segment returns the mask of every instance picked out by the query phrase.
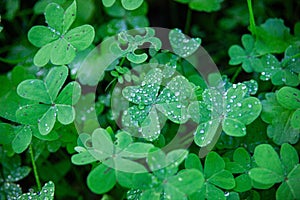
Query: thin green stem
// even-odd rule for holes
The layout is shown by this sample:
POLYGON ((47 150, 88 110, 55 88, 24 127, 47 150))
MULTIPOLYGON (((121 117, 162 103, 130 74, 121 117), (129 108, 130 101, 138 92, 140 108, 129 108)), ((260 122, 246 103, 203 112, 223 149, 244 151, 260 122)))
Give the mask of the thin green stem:
POLYGON ((257 35, 256 34, 256 28, 254 16, 252 5, 252 1, 251 0, 247 0, 248 7, 249 11, 249 16, 250 26, 250 30, 253 36, 257 35))
POLYGON ((124 64, 126 57, 123 57, 119 64, 119 66, 123 67, 121 66, 124 64))
POLYGON ((42 188, 41 185, 38 174, 37 169, 35 162, 33 151, 32 145, 30 143, 29 150, 30 155, 33 168, 34 175, 36 180, 37 188, 38 186, 38 191, 41 191, 42 188))
POLYGON ((185 34, 188 34, 189 33, 192 17, 192 10, 189 8, 188 7, 187 13, 185 26, 184 31, 185 34))
POLYGON ((231 80, 232 83, 234 83, 236 79, 242 70, 242 67, 238 67, 238 68, 234 74, 231 80))

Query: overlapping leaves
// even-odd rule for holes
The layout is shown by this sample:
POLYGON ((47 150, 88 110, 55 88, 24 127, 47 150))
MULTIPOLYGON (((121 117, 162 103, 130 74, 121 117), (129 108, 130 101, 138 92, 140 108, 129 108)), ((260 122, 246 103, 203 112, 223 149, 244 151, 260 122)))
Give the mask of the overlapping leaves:
POLYGON ((80 96, 81 92, 80 85, 76 82, 71 82, 65 86, 61 92, 60 91, 68 75, 68 67, 63 66, 52 68, 44 80, 34 79, 29 79, 22 82, 18 85, 17 92, 20 96, 26 99, 32 100, 33 103, 26 105, 22 106, 17 110, 16 114, 18 122, 22 124, 33 125, 38 125, 39 132, 43 135, 49 134, 53 128, 56 121, 56 119, 62 124, 66 125, 74 121, 75 115, 75 111, 73 106, 78 100, 80 96))
POLYGON ((281 146, 280 153, 280 158, 272 146, 267 144, 263 144, 256 147, 254 154, 254 158, 257 165, 257 167, 250 170, 249 175, 252 179, 260 183, 265 184, 269 184, 273 185, 276 183, 282 183, 279 187, 276 192, 276 199, 281 200, 297 199, 300 198, 300 193, 298 189, 300 186, 299 178, 300 180, 300 172, 299 157, 297 151, 289 144, 286 143, 281 146))
POLYGON ((31 193, 31 192, 23 194, 16 199, 20 200, 26 200, 31 199, 36 200, 45 199, 52 200, 54 199, 54 195, 55 187, 53 182, 51 181, 50 181, 44 185, 41 190, 41 191, 34 193, 35 192, 31 193))
POLYGON ((57 65, 61 65, 70 63, 74 58, 77 51, 81 51, 87 48, 92 42, 94 38, 95 33, 93 27, 89 25, 83 25, 70 30, 69 30, 74 21, 76 17, 76 1, 75 1, 65 10, 59 5, 55 3, 51 3, 46 7, 45 12, 45 19, 48 27, 39 25, 31 28, 28 33, 28 38, 31 43, 37 47, 41 47, 36 54, 34 58, 34 64, 38 66, 43 66, 47 64, 50 60, 53 64, 57 65))
POLYGON ((226 91, 222 93, 222 92, 217 89, 212 88, 210 89, 206 89, 203 93, 203 100, 198 102, 194 102, 190 104, 189 109, 189 113, 192 118, 195 122, 200 123, 196 131, 194 140, 198 146, 205 146, 211 143, 213 138, 216 133, 217 128, 221 125, 223 130, 227 135, 234 136, 242 136, 246 135, 246 126, 252 122, 258 117, 260 113, 262 108, 260 102, 257 98, 248 96, 251 94, 255 93, 257 89, 257 85, 255 81, 251 81, 247 82, 234 84, 226 91))
POLYGON ((154 68, 148 72, 139 86, 128 86, 123 89, 122 94, 127 100, 133 104, 126 110, 124 112, 122 119, 122 124, 130 129, 138 129, 139 133, 147 140, 151 141, 157 139, 160 133, 161 128, 160 124, 163 120, 159 121, 159 117, 157 111, 158 110, 164 114, 168 119, 175 123, 184 123, 188 120, 187 111, 187 105, 189 100, 192 99, 193 88, 187 79, 182 76, 175 76, 168 82, 161 92, 160 89, 163 77, 162 69, 154 68))

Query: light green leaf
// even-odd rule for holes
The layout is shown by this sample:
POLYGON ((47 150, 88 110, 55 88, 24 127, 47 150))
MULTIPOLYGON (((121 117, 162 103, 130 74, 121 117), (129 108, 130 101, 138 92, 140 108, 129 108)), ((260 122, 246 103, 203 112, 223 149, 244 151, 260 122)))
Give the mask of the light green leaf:
POLYGON ((52 43, 52 47, 51 49, 50 56, 51 62, 55 65, 61 65, 69 63, 74 59, 76 54, 75 53, 76 50, 67 40, 63 39, 58 39, 52 43))
POLYGON ((76 5, 76 1, 74 0, 72 4, 68 7, 64 13, 63 18, 63 33, 67 33, 66 32, 70 27, 72 25, 76 18, 76 10, 77 6, 76 5))
POLYGON ((59 38, 59 34, 58 36, 55 32, 51 31, 49 27, 41 26, 35 26, 31 28, 28 33, 28 38, 31 43, 37 47, 41 47, 59 38))
POLYGON ((171 44, 171 46, 175 54, 179 55, 179 56, 184 58, 188 57, 194 53, 199 48, 201 43, 201 39, 199 38, 192 38, 192 39, 185 37, 187 36, 183 34, 181 30, 177 29, 174 29, 170 31, 169 36, 169 40, 171 44))
MULTIPOLYGON (((52 28, 54 32, 62 33, 63 31, 63 25, 61 20, 63 19, 64 15, 64 9, 59 5, 55 3, 49 3, 45 10, 45 19, 48 25, 48 26, 52 28)), ((60 35, 59 33, 58 35, 60 35)))
POLYGON ((15 136, 13 140, 12 141, 12 147, 14 151, 15 152, 19 154, 26 150, 31 142, 32 136, 32 132, 29 126, 19 126, 15 131, 15 136))
POLYGON ((55 67, 50 70, 47 75, 44 82, 45 82, 46 91, 47 91, 52 103, 56 99, 57 95, 62 87, 68 75, 68 68, 65 66, 61 66, 59 67, 55 67))
POLYGON ((48 103, 48 104, 52 103, 51 99, 48 93, 47 92, 47 88, 43 81, 42 80, 34 79, 30 79, 22 82, 18 85, 17 90, 18 95, 19 95, 24 98, 37 101, 39 102, 48 103))
POLYGON ((233 119, 229 118, 225 118, 222 123, 222 127, 225 133, 230 136, 241 137, 246 135, 246 127, 243 123, 238 120, 233 119))
POLYGON ((235 178, 236 185, 234 189, 234 191, 241 192, 245 192, 251 190, 252 186, 252 182, 251 179, 248 174, 243 174, 235 178))
POLYGON ((92 170, 89 174, 87 178, 87 184, 90 190, 95 193, 97 194, 101 194, 105 193, 109 191, 113 188, 116 183, 116 181, 115 170, 106 167, 105 165, 101 164, 100 164, 92 170))
POLYGON ((81 26, 80 26, 70 30, 65 36, 65 37, 68 42, 68 46, 70 43, 70 49, 72 48, 76 51, 81 51, 89 47, 93 41, 95 34, 94 28, 90 25, 83 25, 81 26))
POLYGON ((39 49, 37 53, 35 54, 34 59, 33 61, 36 66, 40 67, 45 65, 49 62, 51 54, 50 56, 50 53, 53 46, 53 43, 48 43, 50 44, 47 44, 40 49, 39 49))
POLYGON ((56 119, 56 111, 55 107, 51 106, 44 114, 39 120, 38 123, 38 127, 39 131, 42 135, 46 135, 50 133, 54 126, 56 119))
POLYGON ((114 148, 111 137, 110 136, 106 130, 101 128, 99 128, 95 130, 92 135, 92 143, 93 147, 91 148, 90 152, 96 159, 101 161, 113 155, 113 150, 114 148))
POLYGON ((295 199, 296 199, 300 198, 300 191, 298 189, 300 186, 300 181, 299 183, 300 177, 300 166, 299 164, 288 174, 286 183, 288 184, 290 191, 292 194, 294 198, 295 199))
POLYGON ((103 5, 106 7, 110 7, 114 4, 116 0, 102 0, 103 5))
POLYGON ((199 11, 201 11, 210 12, 219 10, 221 7, 221 2, 222 4, 223 0, 191 0, 189 3, 189 7, 194 10, 199 11))
POLYGON ((134 10, 141 6, 144 0, 121 0, 122 6, 127 10, 134 10))
POLYGON ((202 172, 203 172, 203 168, 199 158, 196 154, 190 153, 187 157, 185 161, 185 168, 188 169, 196 169, 202 172))
POLYGON ((246 169, 250 168, 251 159, 249 154, 247 150, 245 148, 241 147, 237 148, 234 152, 233 156, 233 160, 239 164, 245 169, 246 169))
POLYGON ((92 163, 97 161, 94 156, 93 156, 88 152, 90 151, 83 151, 78 154, 72 155, 71 160, 73 164, 78 165, 84 165, 92 163))
POLYGON ((73 122, 75 118, 75 110, 72 106, 68 105, 62 105, 58 104, 56 105, 57 111, 57 117, 58 121, 64 125, 65 125, 69 124, 73 122))
POLYGON ((58 96, 55 101, 55 103, 60 104, 70 105, 74 105, 79 101, 81 94, 81 89, 80 84, 74 81, 69 83, 68 83, 63 89, 58 96))
POLYGON ((36 125, 45 112, 49 109, 49 106, 44 104, 33 104, 29 105, 26 105, 19 108, 16 112, 16 121, 22 124, 31 125, 36 125))
POLYGON ((293 114, 291 120, 291 126, 295 129, 300 129, 300 122, 299 124, 300 120, 300 109, 297 109, 293 114))

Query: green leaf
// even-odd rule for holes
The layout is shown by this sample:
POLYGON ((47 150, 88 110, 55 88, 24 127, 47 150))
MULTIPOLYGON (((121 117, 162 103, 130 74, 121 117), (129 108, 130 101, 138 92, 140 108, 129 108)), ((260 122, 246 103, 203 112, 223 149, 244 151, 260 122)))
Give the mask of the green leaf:
POLYGON ((62 87, 68 75, 68 68, 65 66, 61 66, 59 67, 55 67, 50 70, 45 79, 45 86, 52 103, 56 98, 58 93, 62 87))
POLYGON ((245 71, 250 73, 250 72, 254 71, 259 72, 263 70, 261 61, 258 57, 258 55, 254 48, 254 41, 255 43, 253 36, 252 36, 248 34, 244 34, 241 39, 244 49, 238 45, 234 45, 230 47, 228 53, 230 57, 229 65, 238 65, 242 63, 242 66, 245 71))
POLYGON ((75 118, 75 110, 72 106, 68 105, 61 105, 57 104, 56 106, 57 112, 57 117, 58 121, 64 125, 65 125, 69 124, 73 122, 75 118))
POLYGON ((0 123, 0 137, 1 139, 0 144, 7 144, 11 143, 15 136, 14 130, 12 125, 10 124, 4 123, 0 123))
POLYGON ((175 189, 187 195, 190 195, 198 190, 203 186, 204 180, 203 174, 199 171, 194 169, 183 169, 185 170, 181 170, 176 176, 169 177, 167 180, 168 182, 166 183, 172 185, 172 187, 176 187, 171 189, 174 190, 175 189))
POLYGON ((207 181, 221 188, 226 189, 231 189, 235 187, 235 181, 233 176, 229 171, 225 170, 221 170, 213 175, 207 179, 207 181))
POLYGON ((276 94, 277 100, 279 104, 285 108, 290 109, 296 109, 300 108, 300 92, 298 89, 290 87, 284 86, 286 87, 282 87, 276 94))
POLYGON ((256 33, 257 39, 255 44, 256 50, 257 48, 258 53, 262 54, 273 53, 280 53, 284 52, 286 48, 287 48, 291 41, 290 29, 285 26, 283 20, 281 19, 271 18, 266 20, 266 22, 258 27, 256 27, 256 33))
POLYGON ((233 160, 242 166, 243 166, 243 168, 247 169, 251 166, 249 166, 251 162, 251 159, 249 154, 247 150, 245 150, 245 148, 240 147, 238 148, 234 151, 233 158, 233 160))
POLYGON ((203 172, 203 168, 199 158, 196 154, 190 153, 187 157, 185 161, 185 168, 188 169, 196 169, 202 172, 203 172))
POLYGON ((32 199, 36 200, 43 199, 53 200, 54 198, 54 187, 55 187, 53 182, 51 181, 50 181, 44 185, 41 191, 40 191, 36 193, 27 193, 23 194, 17 198, 19 199, 17 200, 25 200, 32 199))
POLYGON ((41 102, 50 104, 51 102, 51 100, 49 94, 47 93, 47 89, 43 81, 42 80, 34 79, 30 79, 22 82, 18 85, 17 90, 18 95, 19 95, 24 98, 41 102), (38 94, 40 95, 35 95, 38 94))
POLYGON ((245 136, 246 134, 246 129, 245 125, 241 122, 237 120, 228 118, 227 118, 223 120, 222 125, 224 131, 227 135, 232 136, 238 137, 245 136))
POLYGON ((121 0, 122 6, 127 10, 134 10, 141 6, 144 0, 121 0))
POLYGON ((190 56, 191 55, 195 52, 196 52, 198 48, 199 48, 201 43, 201 39, 199 38, 192 38, 192 39, 185 37, 187 36, 183 34, 181 30, 177 29, 174 29, 170 31, 169 36, 169 40, 171 44, 172 50, 173 48, 174 53, 181 57, 185 58, 190 56))
POLYGON ((291 126, 295 129, 300 129, 300 122, 299 124, 300 118, 300 109, 297 109, 293 114, 291 120, 291 126))
POLYGON ((73 82, 68 83, 63 89, 60 93, 58 97, 56 98, 55 103, 59 104, 70 105, 74 105, 79 101, 81 94, 81 88, 79 84, 79 83, 73 81, 73 82))
POLYGON ((215 152, 210 152, 206 157, 205 161, 204 170, 205 177, 208 178, 221 171, 225 168, 225 163, 223 159, 215 152))
POLYGON ((16 112, 16 121, 22 124, 31 125, 36 125, 45 112, 49 109, 49 107, 48 105, 40 104, 32 104, 30 105, 26 105, 19 108, 16 112))
MULTIPOLYGON (((65 36, 66 40, 69 42, 68 45, 68 46, 71 50, 72 48, 77 51, 81 51, 89 47, 91 43, 92 43, 95 36, 95 32, 93 27, 90 25, 83 25, 81 26, 80 26, 70 30, 65 36)), ((68 51, 68 48, 67 49, 68 51)))
POLYGON ((56 108, 52 106, 43 114, 43 116, 39 119, 38 123, 38 127, 39 131, 42 135, 46 135, 50 133, 54 126, 56 119, 56 108))
POLYGON ((234 191, 240 192, 244 192, 249 191, 252 187, 252 183, 251 179, 248 174, 243 174, 235 178, 236 185, 234 189, 234 191))
POLYGON ((14 151, 15 152, 19 154, 26 150, 31 142, 32 136, 32 132, 29 126, 19 126, 15 131, 15 136, 13 140, 12 141, 12 147, 14 151))
POLYGON ((221 7, 221 3, 224 1, 222 0, 191 0, 189 3, 189 7, 194 10, 199 11, 201 11, 210 12, 219 10, 221 7))
POLYGON ((63 31, 63 25, 61 20, 63 19, 64 15, 64 9, 59 5, 55 3, 49 3, 45 10, 45 21, 47 22, 48 26, 52 28, 54 32, 57 32, 62 33, 63 31))
POLYGON ((76 10, 77 4, 76 6, 76 1, 74 0, 72 4, 68 7, 64 13, 63 18, 63 33, 64 33, 68 30, 75 20, 76 18, 76 10))
POLYGON ((257 165, 262 168, 268 169, 276 173, 280 176, 283 176, 283 170, 280 159, 279 158, 276 152, 272 146, 268 144, 261 144, 255 148, 254 154, 254 158, 257 165))
POLYGON ((115 0, 102 0, 103 5, 106 7, 110 7, 117 1, 115 0))
POLYGON ((299 183, 300 175, 300 166, 299 164, 288 174, 287 179, 287 181, 286 182, 289 187, 290 193, 292 193, 293 198, 296 199, 300 197, 300 193, 298 189, 300 186, 300 181, 299 183))
POLYGON ((89 152, 90 151, 83 151, 78 154, 72 155, 71 160, 73 164, 78 165, 84 165, 89 164, 97 161, 96 160, 89 152))
POLYGON ((87 184, 90 190, 95 193, 97 194, 101 194, 105 193, 109 191, 113 188, 116 183, 116 179, 115 172, 113 169, 109 168, 102 164, 100 164, 92 170, 89 174, 87 178, 87 184))
POLYGON ((50 56, 50 53, 53 45, 51 44, 53 43, 50 43, 45 45, 40 49, 39 49, 37 53, 35 55, 33 61, 35 65, 41 67, 39 66, 43 66, 45 65, 49 62, 51 54, 50 56))
POLYGON ((299 157, 297 151, 289 144, 285 143, 281 146, 280 153, 281 161, 285 168, 285 170, 288 174, 299 162, 299 157))
POLYGON ((28 38, 31 43, 35 46, 37 47, 41 47, 59 38, 59 35, 58 35, 52 31, 51 31, 49 27, 41 26, 35 26, 31 28, 28 33, 28 38))
POLYGON ((92 135, 92 139, 93 151, 90 151, 90 152, 97 160, 101 160, 101 161, 113 155, 113 148, 114 148, 111 137, 110 136, 106 130, 101 128, 95 129, 92 135))
POLYGON ((23 167, 18 167, 14 169, 11 169, 10 173, 9 174, 6 179, 7 182, 16 182, 21 180, 26 177, 30 173, 31 169, 32 168, 25 166, 21 166, 23 167))
POLYGON ((265 168, 254 168, 249 171, 249 176, 255 181, 260 182, 258 183, 269 184, 274 184, 283 181, 283 176, 278 174, 275 172, 269 169, 265 168))

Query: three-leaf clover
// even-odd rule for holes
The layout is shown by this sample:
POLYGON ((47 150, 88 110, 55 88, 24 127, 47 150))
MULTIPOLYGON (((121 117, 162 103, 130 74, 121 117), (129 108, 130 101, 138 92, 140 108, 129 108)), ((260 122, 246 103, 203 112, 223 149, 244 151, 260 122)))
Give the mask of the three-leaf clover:
POLYGON ((221 125, 223 130, 227 135, 234 136, 238 137, 246 135, 246 126, 254 121, 259 115, 261 111, 262 107, 260 102, 257 98, 248 96, 254 92, 253 90, 254 86, 250 86, 256 83, 252 81, 248 83, 243 83, 233 84, 226 92, 221 92, 217 89, 213 88, 205 90, 202 95, 203 100, 196 102, 192 102, 189 107, 189 113, 191 117, 195 122, 200 123, 196 131, 194 140, 197 145, 201 146, 205 146, 211 143, 215 133, 217 127, 221 125))
POLYGON ((186 200, 188 195, 190 195, 198 190, 202 187, 204 180, 203 174, 199 170, 193 169, 185 169, 178 171, 178 165, 183 161, 187 154, 186 150, 179 149, 171 151, 167 154, 160 150, 154 150, 149 153, 147 160, 150 170, 151 168, 152 173, 146 173, 138 175, 133 176, 131 188, 132 188, 127 194, 128 199, 135 199, 134 196, 139 195, 139 199, 145 200, 150 198, 153 199, 184 199, 186 200), (140 184, 142 179, 144 180, 142 184, 140 184), (179 158, 175 160, 174 158, 179 158))
POLYGON ((143 36, 141 35, 136 35, 134 36, 127 32, 122 32, 118 34, 118 39, 113 45, 111 48, 112 52, 118 55, 126 55, 126 58, 131 62, 138 64, 142 63, 147 60, 148 56, 146 53, 137 54, 135 51, 142 45, 145 43, 150 43, 153 48, 157 51, 160 49, 162 44, 160 40, 156 37, 155 36, 155 30, 150 28, 144 28, 142 29, 138 29, 139 31, 144 32, 145 32, 143 36), (124 48, 123 50, 121 46, 126 46, 125 50, 124 48))
POLYGON ((54 184, 52 181, 48 181, 42 188, 41 191, 34 193, 29 192, 29 193, 22 194, 22 195, 18 197, 18 200, 39 199, 44 199, 53 200, 54 198, 55 185, 54 184))
POLYGON ((162 70, 158 68, 154 68, 149 71, 140 85, 136 86, 128 86, 123 89, 122 94, 127 100, 134 104, 124 111, 122 119, 122 124, 132 130, 137 129, 140 134, 147 140, 153 141, 158 138, 161 129, 160 124, 159 117, 157 110, 161 112, 170 120, 175 123, 184 123, 188 120, 187 111, 187 106, 188 100, 192 99, 193 89, 188 80, 184 77, 179 75, 174 77, 169 81, 161 92, 160 91, 161 83, 162 85, 163 74, 162 70))
POLYGON ((65 86, 58 96, 58 94, 62 87, 68 75, 68 68, 65 66, 61 66, 52 68, 47 75, 44 80, 34 79, 29 79, 24 81, 19 84, 17 88, 17 92, 21 97, 32 100, 35 102, 28 105, 22 106, 17 110, 16 114, 18 121, 23 124, 34 125, 38 124, 39 131, 42 135, 46 135, 51 132, 53 128, 57 118, 59 122, 65 125, 69 124, 73 122, 75 118, 75 111, 73 105, 78 101, 80 97, 81 91, 80 85, 76 82, 71 82, 65 86))
POLYGON ((271 93, 267 93, 265 96, 266 99, 262 101, 262 107, 263 107, 261 116, 262 120, 269 124, 267 130, 267 134, 269 138, 272 138, 275 143, 280 145, 287 142, 294 144, 298 141, 300 129, 298 128, 299 120, 297 116, 298 111, 294 112, 294 110, 298 108, 297 105, 297 97, 299 94, 298 90, 293 88, 289 89, 290 88, 283 87, 279 94, 271 93), (295 112, 295 115, 293 122, 294 125, 292 127, 292 116, 295 112), (295 92, 296 96, 292 93, 295 92))
POLYGON ((185 166, 189 168, 193 168, 198 170, 202 172, 204 176, 205 180, 203 186, 191 195, 190 194, 189 199, 194 200, 202 200, 206 199, 210 200, 217 199, 225 200, 226 198, 223 191, 220 188, 228 190, 235 188, 235 181, 233 176, 231 172, 225 169, 225 163, 223 159, 215 152, 210 152, 207 156, 205 160, 204 171, 200 161, 198 157, 194 154, 190 154, 188 158, 186 159, 185 166))
POLYGON ((279 187, 276 192, 276 199, 280 200, 282 199, 286 200, 293 199, 300 199, 300 193, 298 188, 300 187, 300 167, 298 153, 291 145, 285 143, 281 146, 280 153, 280 158, 272 146, 268 144, 262 144, 256 147, 254 153, 254 157, 257 167, 250 170, 249 175, 252 179, 260 183, 273 185, 276 183, 282 183, 279 187))
POLYGON ((34 64, 38 66, 43 66, 47 64, 50 60, 53 64, 57 65, 61 65, 70 63, 74 58, 77 51, 81 51, 87 48, 91 44, 93 40, 95 35, 94 28, 89 25, 83 25, 70 30, 69 30, 76 17, 76 1, 75 1, 65 10, 59 5, 55 3, 51 3, 46 7, 45 12, 45 19, 48 26, 42 26, 38 25, 31 28, 28 33, 28 38, 31 43, 37 47, 41 47, 36 54, 34 58, 34 64))
POLYGON ((259 72, 263 70, 261 60, 257 57, 259 56, 255 49, 255 42, 254 38, 250 35, 246 34, 242 36, 241 40, 244 47, 244 48, 238 45, 234 45, 230 47, 228 53, 230 57, 229 65, 237 65, 242 64, 243 69, 247 72, 252 72, 254 71, 259 72))

